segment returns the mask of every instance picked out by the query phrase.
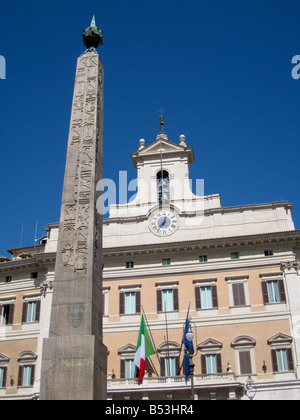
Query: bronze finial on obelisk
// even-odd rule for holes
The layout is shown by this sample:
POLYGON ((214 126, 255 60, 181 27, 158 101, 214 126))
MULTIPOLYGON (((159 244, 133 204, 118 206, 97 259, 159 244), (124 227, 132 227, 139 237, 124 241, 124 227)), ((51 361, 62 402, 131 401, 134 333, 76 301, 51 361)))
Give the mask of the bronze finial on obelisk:
POLYGON ((90 27, 86 28, 83 33, 83 41, 88 50, 94 50, 100 46, 103 45, 103 31, 96 26, 95 17, 94 15, 90 26, 90 27))
POLYGON ((96 190, 96 183, 102 179, 103 155, 103 67, 96 49, 103 43, 102 32, 97 28, 93 18, 92 25, 84 31, 84 41, 88 50, 78 58, 73 98, 60 219, 53 297, 51 313, 49 337, 44 340, 42 360, 41 383, 41 400, 98 400, 106 398, 107 349, 102 342, 102 217, 98 213, 96 207, 98 196, 96 190))

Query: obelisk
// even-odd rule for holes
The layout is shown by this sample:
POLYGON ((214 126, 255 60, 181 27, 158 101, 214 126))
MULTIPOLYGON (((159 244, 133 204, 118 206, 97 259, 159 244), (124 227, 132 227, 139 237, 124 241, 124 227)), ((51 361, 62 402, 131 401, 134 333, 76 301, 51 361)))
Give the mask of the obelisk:
POLYGON ((51 314, 49 338, 45 339, 43 346, 40 399, 45 400, 97 400, 106 399, 106 390, 107 350, 102 341, 102 218, 96 209, 96 184, 102 177, 103 133, 103 67, 96 49, 103 43, 102 31, 96 27, 94 17, 91 26, 84 31, 83 36, 87 51, 78 58, 77 65, 70 126, 61 210, 53 297, 51 314))

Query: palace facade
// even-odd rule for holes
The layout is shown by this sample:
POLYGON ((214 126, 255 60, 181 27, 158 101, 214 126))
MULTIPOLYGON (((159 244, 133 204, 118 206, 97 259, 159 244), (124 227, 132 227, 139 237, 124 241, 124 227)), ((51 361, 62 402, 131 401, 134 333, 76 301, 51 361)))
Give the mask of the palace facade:
MULTIPOLYGON (((292 219, 292 205, 285 201, 279 202, 222 207, 219 194, 205 195, 200 181, 195 195, 190 186, 189 167, 194 161, 193 147, 187 145, 185 136, 181 135, 178 142, 170 141, 163 130, 149 146, 141 138, 137 152, 130 155, 137 171, 138 193, 127 203, 111 205, 109 217, 103 220, 103 321, 104 343, 108 349, 107 399, 126 399, 187 400, 191 398, 191 378, 186 381, 182 338, 188 307, 194 338, 194 390, 196 399, 300 399, 300 254, 299 247, 300 231, 296 230, 292 219), (135 378, 134 358, 142 313, 144 313, 157 352, 147 363, 147 372, 142 384, 138 385, 135 378)), ((9 250, 11 258, 0 258, 0 399, 39 399, 41 360, 43 340, 49 336, 52 293, 55 286, 55 263, 59 224, 48 224, 47 233, 37 246, 9 250)))

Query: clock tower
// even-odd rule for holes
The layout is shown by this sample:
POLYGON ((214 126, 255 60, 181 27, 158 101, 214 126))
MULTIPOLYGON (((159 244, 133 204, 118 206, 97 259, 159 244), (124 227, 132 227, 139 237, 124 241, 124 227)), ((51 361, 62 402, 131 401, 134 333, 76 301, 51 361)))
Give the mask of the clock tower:
POLYGON ((153 142, 147 145, 144 139, 139 140, 139 149, 130 155, 137 172, 137 192, 133 200, 127 203, 110 205, 110 217, 104 221, 104 241, 106 246, 113 247, 122 243, 127 244, 129 239, 133 244, 144 243, 148 244, 166 241, 179 242, 187 236, 195 235, 195 227, 200 225, 203 218, 204 210, 220 207, 220 196, 216 194, 207 196, 204 195, 204 185, 203 180, 196 180, 196 196, 192 191, 189 173, 189 165, 194 162, 194 155, 193 148, 188 146, 184 135, 180 135, 179 142, 171 141, 162 129, 153 142))

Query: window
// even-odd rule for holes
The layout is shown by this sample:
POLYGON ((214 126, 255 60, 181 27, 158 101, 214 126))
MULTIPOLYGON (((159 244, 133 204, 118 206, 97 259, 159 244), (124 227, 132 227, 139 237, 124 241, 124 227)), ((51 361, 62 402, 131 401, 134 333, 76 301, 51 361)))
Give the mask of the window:
POLYGON ((124 315, 139 314, 141 311, 141 304, 140 291, 137 291, 130 290, 126 291, 121 291, 120 294, 120 315, 124 315))
POLYGON ((31 272, 31 279, 37 279, 38 277, 38 273, 37 272, 33 272, 32 274, 31 272))
POLYGON ((268 281, 267 283, 267 287, 269 299, 269 303, 275 303, 280 302, 280 297, 278 281, 268 281))
POLYGON ((31 382, 32 366, 30 365, 28 366, 24 366, 23 369, 23 381, 22 385, 25 386, 30 386, 31 382))
POLYGON ((13 324, 14 308, 14 304, 3 304, 1 305, 0 306, 0 325, 4 326, 5 325, 11 325, 13 324))
POLYGON ((273 256, 273 250, 265 250, 264 253, 265 256, 273 256))
POLYGON ((291 348, 283 348, 285 349, 280 349, 272 350, 272 359, 273 371, 276 372, 283 372, 292 371, 294 370, 294 366, 293 361, 292 352, 291 348))
POLYGON ((178 289, 176 288, 165 288, 161 289, 157 289, 157 312, 165 312, 177 311, 179 310, 178 289))
POLYGON ((125 314, 132 314, 136 313, 136 293, 134 292, 127 292, 129 293, 125 293, 125 314))
POLYGON ((36 318, 36 314, 37 302, 28 302, 28 309, 27 318, 27 322, 35 322, 36 318))
POLYGON ((233 302, 235 307, 238 306, 243 306, 246 304, 245 295, 245 290, 244 283, 234 283, 232 284, 233 302))
POLYGON ((130 261, 132 262, 126 262, 126 269, 134 268, 134 262, 130 261))
POLYGON ((268 340, 268 344, 271 345, 271 355, 273 370, 274 373, 280 372, 284 373, 285 372, 294 371, 294 365, 291 345, 293 341, 292 337, 286 335, 281 333, 279 333, 274 336, 268 340))
POLYGON ((138 370, 134 364, 134 360, 136 349, 136 345, 131 344, 127 344, 118 350, 118 354, 120 355, 120 378, 123 379, 132 379, 136 377, 137 377, 138 370))
POLYGON ((6 386, 7 369, 7 367, 0 367, 0 388, 5 388, 6 386))
POLYGON ((180 358, 181 346, 177 343, 170 341, 169 342, 165 342, 159 346, 157 350, 160 355, 160 360, 161 376, 163 377, 178 376, 180 368, 180 358))
POLYGON ((207 373, 209 374, 213 374, 217 373, 217 364, 216 359, 217 361, 216 355, 207 355, 205 356, 206 360, 206 365, 207 373))
POLYGON ((215 374, 222 373, 221 356, 220 352, 217 354, 211 354, 201 355, 202 373, 203 374, 215 374))
POLYGON ((252 374, 251 357, 250 351, 239 351, 240 372, 241 375, 252 374))
POLYGON ((134 363, 134 359, 121 359, 120 364, 121 364, 120 371, 120 375, 121 379, 133 379, 137 377, 138 370, 134 363))
POLYGON ((196 286, 195 289, 196 309, 198 310, 203 309, 207 309, 218 308, 217 287, 216 285, 205 285, 201 286, 196 286))
POLYGON ((25 351, 18 355, 18 361, 20 364, 19 366, 18 385, 20 387, 34 386, 35 374, 35 364, 37 357, 37 356, 34 352, 30 351, 25 351))
POLYGON ((18 386, 22 387, 29 386, 33 386, 34 382, 35 366, 33 365, 23 365, 25 366, 20 366, 19 369, 18 386))
POLYGON ((41 302, 42 301, 39 300, 35 301, 25 301, 23 305, 22 322, 22 323, 26 323, 39 322, 40 318, 40 308, 41 302))
POLYGON ((176 366, 176 357, 166 357, 165 359, 164 357, 165 367, 165 375, 163 376, 176 376, 177 371, 176 366))
POLYGON ((110 286, 103 286, 102 289, 103 293, 102 294, 102 306, 103 316, 108 316, 109 308, 109 296, 110 286))
POLYGON ((201 263, 209 261, 208 260, 208 259, 207 255, 202 255, 204 256, 199 256, 199 262, 201 263))
POLYGON ((239 259, 240 255, 239 257, 239 252, 235 252, 231 253, 231 260, 234 260, 239 259))
POLYGON ((234 275, 232 276, 225 277, 226 282, 227 280, 229 291, 229 300, 230 308, 233 309, 234 313, 240 313, 249 312, 250 308, 250 298, 248 285, 249 275, 234 275))
POLYGON ((163 305, 163 311, 174 311, 174 303, 173 290, 171 289, 169 290, 164 290, 162 291, 163 305))
POLYGON ((201 352, 201 366, 203 375, 210 374, 221 374, 222 372, 221 350, 223 346, 222 343, 216 340, 210 338, 199 344, 198 348, 201 352))
POLYGON ((12 277, 10 276, 6 276, 5 278, 5 282, 8 283, 10 283, 12 281, 12 277))
POLYGON ((279 349, 281 350, 276 350, 276 355, 278 367, 278 371, 288 371, 288 367, 287 350, 285 349, 279 349))
POLYGON ((270 304, 281 303, 286 302, 286 299, 284 283, 283 279, 277 280, 273 279, 275 280, 272 280, 262 281, 262 289, 264 304, 270 304))
POLYGON ((205 287, 200 287, 202 309, 208 309, 213 307, 212 294, 212 287, 210 286, 203 286, 205 287))
POLYGON ((171 260, 169 258, 167 259, 163 259, 162 261, 162 265, 165 266, 170 265, 171 264, 171 260))
POLYGON ((158 203, 161 205, 165 204, 170 202, 170 193, 169 178, 169 174, 167 171, 163 170, 164 171, 159 171, 157 174, 157 183, 158 199, 158 203))
POLYGON ((125 378, 128 379, 135 378, 135 373, 136 367, 134 363, 134 359, 128 359, 130 360, 125 360, 125 378))
POLYGON ((255 365, 256 367, 255 358, 255 351, 256 341, 252 337, 246 336, 239 336, 232 341, 231 345, 235 351, 235 358, 237 375, 248 375, 255 374, 255 365))

